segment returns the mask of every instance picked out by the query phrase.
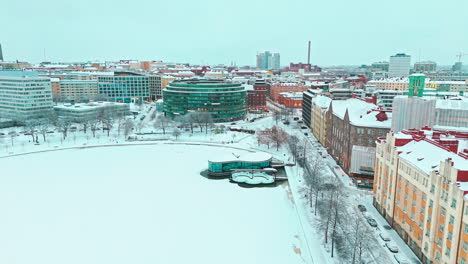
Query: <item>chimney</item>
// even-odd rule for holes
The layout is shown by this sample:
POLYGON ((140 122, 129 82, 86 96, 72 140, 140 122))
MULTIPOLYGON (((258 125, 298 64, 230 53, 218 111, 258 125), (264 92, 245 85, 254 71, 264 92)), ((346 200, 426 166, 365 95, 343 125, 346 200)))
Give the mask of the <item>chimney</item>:
POLYGON ((309 39, 308 44, 308 53, 307 64, 310 64, 310 54, 311 46, 311 42, 309 39))
POLYGON ((3 58, 2 48, 0 43, 0 61, 1 61, 5 60, 3 58))

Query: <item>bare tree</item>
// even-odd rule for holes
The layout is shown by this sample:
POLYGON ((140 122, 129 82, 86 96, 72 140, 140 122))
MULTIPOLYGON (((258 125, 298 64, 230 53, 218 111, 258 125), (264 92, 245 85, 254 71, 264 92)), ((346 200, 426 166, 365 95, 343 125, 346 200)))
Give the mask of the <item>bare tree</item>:
POLYGON ((277 110, 272 110, 272 115, 274 122, 275 120, 276 125, 278 125, 278 122, 281 118, 281 113, 277 110))
POLYGON ((269 135, 270 139, 274 142, 276 146, 276 150, 279 150, 279 147, 287 141, 288 137, 287 133, 282 129, 276 126, 273 126, 269 135))
POLYGON ((184 126, 188 126, 190 128, 192 135, 193 133, 194 124, 196 123, 195 118, 195 112, 190 112, 186 114, 180 119, 184 125, 184 126))
POLYGON ((177 128, 173 128, 175 129, 172 131, 172 135, 175 137, 176 141, 181 134, 181 131, 177 128))
POLYGON ((93 135, 93 137, 96 137, 96 131, 99 130, 99 126, 100 122, 98 119, 99 118, 91 118, 87 120, 87 122, 89 125, 89 127, 93 135))
POLYGON ((124 135, 127 140, 128 135, 132 132, 132 131, 135 125, 133 121, 134 120, 128 119, 127 119, 124 124, 124 135))
POLYGON ((166 129, 171 125, 172 121, 171 119, 162 115, 161 115, 159 116, 158 116, 153 124, 154 128, 157 129, 162 129, 164 135, 165 135, 166 129))
POLYGON ((291 151, 292 157, 293 155, 294 162, 296 162, 298 155, 298 150, 299 138, 297 136, 293 135, 288 137, 288 144, 291 151))
POLYGON ((267 145, 267 146, 269 150, 270 145, 272 142, 270 135, 271 133, 271 129, 266 129, 264 130, 260 130, 256 131, 256 135, 258 144, 260 145, 262 144, 267 145))
POLYGON ((36 143, 37 140, 35 136, 39 124, 37 120, 28 120, 30 121, 26 121, 25 124, 26 129, 31 136, 32 138, 32 143, 36 143))
POLYGON ((71 126, 72 123, 71 122, 68 118, 62 117, 60 117, 57 123, 58 127, 62 133, 63 135, 63 139, 66 139, 68 131, 71 126))
POLYGON ((213 121, 212 116, 210 112, 199 112, 200 118, 202 123, 205 128, 206 135, 208 132, 208 128, 213 126, 213 121))
POLYGON ((50 124, 48 120, 46 119, 42 119, 38 127, 39 134, 40 132, 43 137, 43 141, 45 142, 46 141, 46 137, 47 133, 48 132, 50 128, 50 124))

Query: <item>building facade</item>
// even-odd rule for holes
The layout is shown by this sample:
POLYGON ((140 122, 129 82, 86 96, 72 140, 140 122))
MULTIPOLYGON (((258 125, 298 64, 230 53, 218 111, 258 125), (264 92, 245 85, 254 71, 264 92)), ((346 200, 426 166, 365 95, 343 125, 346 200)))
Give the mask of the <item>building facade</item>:
POLYGON ((403 53, 398 53, 398 54, 391 56, 390 57, 389 68, 388 77, 392 78, 393 77, 405 77, 409 76, 410 70, 411 56, 403 53))
POLYGON ((129 102, 139 100, 145 100, 149 99, 149 78, 148 76, 130 73, 116 73, 112 76, 98 76, 98 82, 99 94, 101 94, 108 97, 110 100, 118 102, 129 102))
POLYGON ((290 82, 279 82, 275 83, 271 83, 269 86, 269 97, 273 100, 277 102, 281 93, 288 92, 303 92, 307 91, 309 87, 306 85, 302 83, 290 82))
POLYGON ((209 112, 215 122, 226 122, 243 119, 247 111, 247 100, 246 91, 241 83, 230 83, 220 80, 203 80, 193 79, 191 80, 184 80, 174 81, 163 90, 164 106, 164 111, 166 115, 171 117, 182 116, 189 112, 209 112))
POLYGON ((371 182, 373 178, 374 171, 375 149, 375 140, 384 135, 390 130, 391 120, 391 114, 384 111, 374 104, 360 98, 354 98, 346 100, 333 100, 326 114, 327 122, 326 147, 331 156, 333 157, 346 173, 353 177, 365 179, 371 182))
POLYGON ((10 119, 21 122, 32 119, 46 117, 52 110, 53 103, 52 96, 51 82, 49 78, 33 77, 28 77, 0 77, 0 117, 10 119))
POLYGON ((61 80, 58 82, 59 88, 59 97, 64 100, 79 101, 94 99, 98 96, 98 82, 95 80, 61 80))
POLYGON ((429 61, 424 61, 420 62, 416 62, 414 65, 414 71, 417 72, 423 73, 428 72, 435 72, 437 67, 437 65, 435 62, 429 61))
POLYGON ((438 132, 425 128, 421 130, 405 130, 398 133, 389 133, 384 137, 377 139, 374 186, 373 191, 374 205, 423 263, 439 264, 446 263, 467 263, 468 241, 468 228, 467 221, 468 210, 465 196, 468 192, 468 151, 467 147, 468 134, 452 132, 438 132))
POLYGON ((162 80, 161 76, 155 75, 149 75, 149 94, 150 100, 156 100, 162 98, 162 80))
POLYGON ((280 69, 280 54, 278 53, 271 53, 270 51, 266 51, 262 53, 258 53, 256 57, 256 65, 258 69, 269 70, 275 70, 280 69))

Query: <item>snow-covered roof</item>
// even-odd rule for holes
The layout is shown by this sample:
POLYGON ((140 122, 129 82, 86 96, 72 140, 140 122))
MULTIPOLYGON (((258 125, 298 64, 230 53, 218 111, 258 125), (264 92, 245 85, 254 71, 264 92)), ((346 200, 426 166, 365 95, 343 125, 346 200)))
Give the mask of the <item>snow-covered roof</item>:
POLYGON ((231 153, 225 153, 227 154, 221 156, 219 155, 210 159, 209 158, 209 162, 215 163, 230 162, 238 161, 255 162, 261 162, 268 161, 272 159, 272 155, 264 152, 257 152, 249 153, 241 155, 237 155, 237 154, 233 152, 231 153))
POLYGON ((423 140, 419 141, 412 141, 404 146, 398 147, 398 151, 402 151, 399 155, 400 158, 411 164, 427 174, 434 170, 439 170, 440 162, 448 158, 451 158, 453 162, 453 167, 462 170, 468 170, 468 161, 460 156, 452 152, 446 150, 428 142, 423 140))
POLYGON ((464 110, 468 111, 468 98, 464 97, 459 97, 458 100, 437 100, 436 104, 436 108, 441 109, 447 109, 460 110, 464 110))
POLYGON ((324 96, 319 95, 313 98, 312 99, 312 103, 316 105, 321 108, 325 108, 328 109, 332 100, 331 98, 324 96))
POLYGON ((379 111, 372 111, 378 108, 375 104, 365 102, 359 99, 352 98, 345 100, 332 100, 333 114, 340 118, 340 119, 344 119, 345 114, 348 109, 348 114, 351 124, 358 126, 368 127, 383 128, 391 128, 391 113, 386 113, 388 119, 384 121, 378 121, 376 115, 379 114, 379 111))

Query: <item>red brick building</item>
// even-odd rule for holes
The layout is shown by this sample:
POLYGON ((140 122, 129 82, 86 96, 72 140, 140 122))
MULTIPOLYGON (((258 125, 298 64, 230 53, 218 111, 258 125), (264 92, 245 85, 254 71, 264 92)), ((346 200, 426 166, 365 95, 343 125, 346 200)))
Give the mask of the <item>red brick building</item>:
POLYGON ((301 92, 284 92, 286 93, 281 93, 278 99, 278 103, 282 104, 283 105, 287 108, 302 108, 302 103, 303 93, 301 92))
POLYGON ((280 93, 289 92, 303 92, 307 91, 309 87, 302 83, 284 82, 286 83, 276 83, 270 84, 269 95, 270 98, 275 101, 278 102, 279 97, 280 93))
POLYGON ((247 91, 247 101, 249 109, 250 110, 265 110, 266 106, 267 85, 264 80, 257 80, 254 85, 249 85, 246 87, 247 91))

